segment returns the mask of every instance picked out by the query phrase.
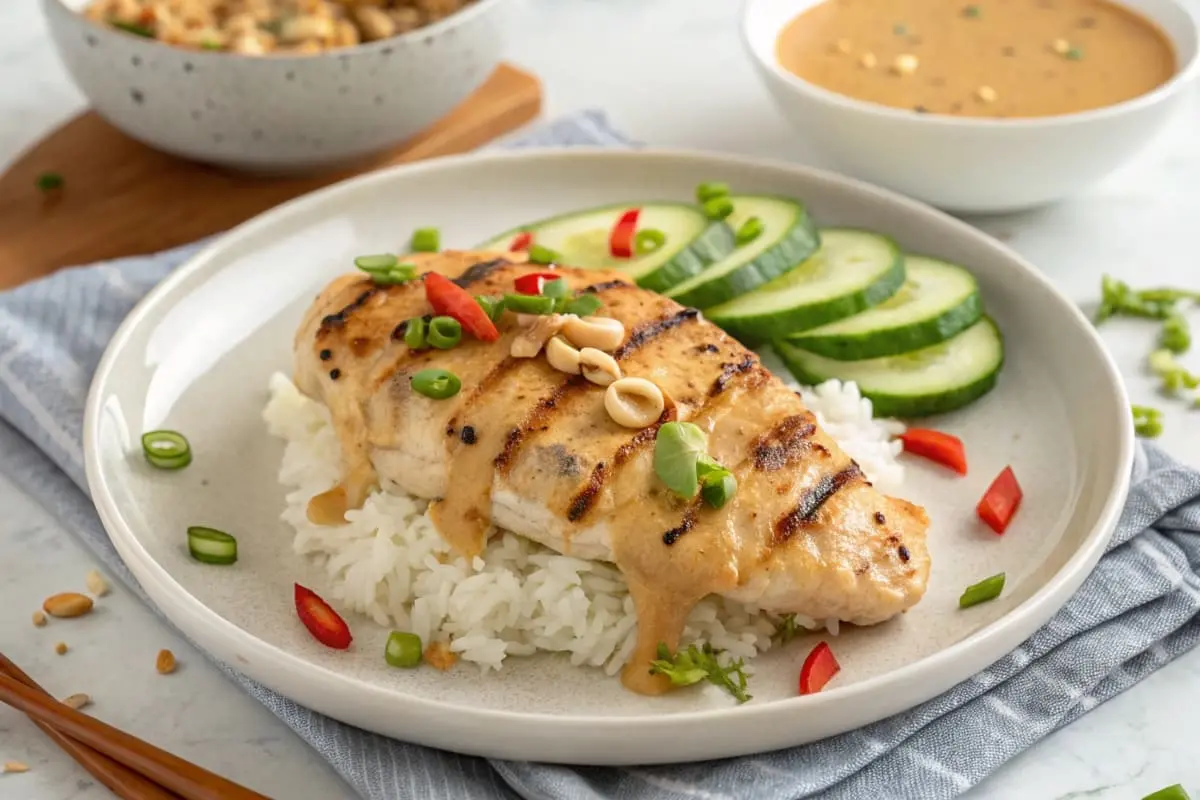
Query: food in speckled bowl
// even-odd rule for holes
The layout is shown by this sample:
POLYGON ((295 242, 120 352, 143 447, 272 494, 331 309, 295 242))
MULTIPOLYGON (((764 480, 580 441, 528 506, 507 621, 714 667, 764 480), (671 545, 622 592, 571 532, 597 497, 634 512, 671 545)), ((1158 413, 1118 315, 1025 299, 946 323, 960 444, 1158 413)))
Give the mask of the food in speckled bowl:
POLYGON ((80 13, 87 0, 41 0, 55 45, 73 79, 99 114, 128 135, 156 149, 201 162, 248 171, 282 173, 314 171, 340 166, 381 153, 432 125, 479 87, 499 63, 510 4, 503 0, 480 0, 439 22, 399 36, 318 54, 246 56, 234 53, 175 47, 93 22, 80 13))

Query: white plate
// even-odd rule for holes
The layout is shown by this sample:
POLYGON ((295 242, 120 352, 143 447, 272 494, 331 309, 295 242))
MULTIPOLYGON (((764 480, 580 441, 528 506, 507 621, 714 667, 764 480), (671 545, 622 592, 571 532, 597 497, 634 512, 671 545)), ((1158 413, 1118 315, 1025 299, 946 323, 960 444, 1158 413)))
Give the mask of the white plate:
POLYGON ((375 173, 285 204, 223 237, 159 285, 124 321, 98 368, 86 411, 86 466, 93 498, 116 547, 146 590, 172 621, 214 655, 289 698, 348 723, 423 744, 494 757, 594 764, 667 762, 731 756, 789 746, 832 735, 899 712, 946 690, 1010 651, 1059 609, 1099 559, 1126 494, 1133 447, 1129 408, 1117 371, 1085 317, 1028 264, 996 242, 961 222, 896 195, 826 173, 773 163, 686 152, 568 150, 447 159, 375 173), (1007 337, 1008 361, 997 390, 967 409, 933 422, 965 439, 972 469, 965 479, 910 459, 904 495, 930 509, 933 568, 928 594, 914 610, 885 625, 845 632, 834 644, 844 671, 817 696, 795 697, 798 664, 814 640, 803 640, 755 659, 751 703, 741 706, 696 690, 650 699, 625 692, 618 681, 554 657, 512 658, 498 675, 462 665, 450 672, 389 669, 381 655, 387 631, 364 618, 349 618, 356 635, 353 650, 338 653, 318 645, 295 619, 292 582, 322 588, 320 573, 291 552, 291 533, 278 519, 284 495, 275 478, 283 446, 268 436, 260 417, 270 372, 289 369, 292 337, 300 314, 321 286, 363 252, 397 249, 414 226, 440 225, 446 246, 467 246, 526 221, 581 207, 625 200, 689 197, 698 181, 724 179, 741 190, 802 197, 821 224, 870 227, 893 236, 907 249, 963 263, 977 274, 988 309, 1007 337), (1011 463, 1026 491, 1025 503, 1005 536, 997 537, 976 521, 973 506, 995 474, 1011 463), (238 532, 241 560, 230 570, 200 565, 187 556, 183 532, 188 524, 207 524, 238 532), (185 431, 194 446, 195 463, 179 473, 152 470, 141 457, 138 434, 161 426, 185 431), (964 612, 956 608, 962 587, 1003 569, 1009 577, 1003 598, 964 612))

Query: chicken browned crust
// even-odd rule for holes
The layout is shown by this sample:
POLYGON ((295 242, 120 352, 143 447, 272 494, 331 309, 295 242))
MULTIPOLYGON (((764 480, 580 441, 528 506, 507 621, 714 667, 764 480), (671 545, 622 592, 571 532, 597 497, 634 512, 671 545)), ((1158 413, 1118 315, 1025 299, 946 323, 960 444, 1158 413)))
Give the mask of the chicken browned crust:
MULTIPOLYGON (((465 556, 480 553, 494 524, 568 554, 613 562, 626 577, 638 616, 638 645, 624 676, 627 687, 656 694, 668 686, 646 668, 660 642, 675 650, 687 615, 698 600, 715 593, 777 612, 865 625, 883 622, 917 603, 925 592, 930 565, 926 542, 928 520, 923 508, 876 491, 859 468, 820 427, 799 396, 761 365, 757 356, 692 310, 631 284, 622 274, 564 268, 558 270, 574 291, 592 293, 604 303, 598 314, 621 320, 627 335, 613 354, 625 375, 647 377, 671 400, 660 421, 640 431, 617 426, 604 410, 604 389, 551 368, 544 357, 514 358, 509 347, 519 332, 513 313, 500 320, 501 340, 490 344, 467 337, 454 349, 410 351, 396 327, 406 320, 431 313, 421 281, 378 287, 362 274, 339 277, 320 294, 296 332, 296 379, 301 390, 329 407, 343 452, 343 482, 310 505, 310 515, 332 523, 376 486, 432 499, 432 516, 442 536, 465 556), (739 489, 721 510, 677 497, 655 476, 652 460, 658 426, 671 419, 697 423, 708 435, 710 455, 734 473, 739 489), (463 390, 449 399, 433 400, 411 390, 410 376, 431 366, 449 370, 460 378, 463 390)), ((438 271, 475 296, 510 292, 515 278, 547 267, 522 263, 519 255, 451 251, 405 257, 424 271, 438 271)))

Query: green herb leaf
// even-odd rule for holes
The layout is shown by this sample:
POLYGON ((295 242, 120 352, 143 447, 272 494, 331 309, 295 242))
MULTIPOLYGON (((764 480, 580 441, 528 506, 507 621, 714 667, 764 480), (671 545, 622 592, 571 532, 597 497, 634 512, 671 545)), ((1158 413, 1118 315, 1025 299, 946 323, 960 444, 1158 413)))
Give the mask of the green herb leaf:
POLYGON ((747 693, 747 676, 742 658, 723 666, 718 659, 722 651, 713 649, 707 642, 701 648, 693 644, 672 656, 665 644, 659 643, 658 658, 651 662, 650 673, 664 675, 676 686, 689 686, 706 679, 711 683, 726 690, 740 703, 748 702, 752 696, 747 693))
POLYGON ((694 498, 699 491, 698 465, 701 457, 706 457, 707 441, 705 434, 697 425, 685 422, 669 422, 661 426, 657 434, 654 456, 654 466, 656 474, 670 489, 685 498, 694 498))
POLYGON ((36 180, 36 185, 38 189, 44 192, 48 192, 61 189, 65 182, 61 174, 54 172, 45 172, 38 176, 36 180))
POLYGON ((1164 320, 1174 313, 1176 303, 1182 300, 1200 300, 1200 293, 1174 289, 1154 289, 1135 291, 1126 283, 1106 275, 1102 277, 1101 300, 1094 320, 1098 324, 1113 316, 1128 316, 1142 318, 1164 320))
POLYGON ((775 632, 774 636, 781 645, 789 642, 802 632, 802 628, 797 625, 794 614, 789 613, 784 615, 775 622, 775 632))
POLYGON ((1163 429, 1162 418, 1162 412, 1152 407, 1140 405, 1132 405, 1132 415, 1136 435, 1143 438, 1154 438, 1160 435, 1163 429))
POLYGON ((571 300, 567 301, 563 309, 564 313, 573 314, 580 317, 584 317, 592 315, 602 307, 603 303, 593 294, 581 294, 571 300))
POLYGON ((1176 354, 1182 354, 1190 348, 1190 330, 1186 319, 1178 313, 1173 313, 1164 320, 1159 339, 1160 345, 1176 354))

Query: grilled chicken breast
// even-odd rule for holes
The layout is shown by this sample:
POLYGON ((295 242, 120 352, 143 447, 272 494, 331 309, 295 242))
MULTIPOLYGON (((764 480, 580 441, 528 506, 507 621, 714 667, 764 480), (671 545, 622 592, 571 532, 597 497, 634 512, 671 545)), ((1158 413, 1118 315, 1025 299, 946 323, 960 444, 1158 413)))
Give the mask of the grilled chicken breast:
MULTIPOLYGON (((649 378, 670 400, 660 421, 639 431, 620 427, 605 412, 603 388, 551 368, 544 357, 514 358, 509 347, 520 331, 513 313, 500 320, 501 340, 490 344, 467 337, 453 350, 409 350, 397 325, 430 312, 421 281, 379 287, 362 274, 338 277, 317 297, 296 334, 295 380, 300 390, 328 406, 343 451, 343 482, 309 504, 312 520, 336 524, 376 486, 432 499, 432 515, 442 536, 464 556, 481 552, 493 524, 514 531, 563 553, 614 562, 629 583, 638 616, 638 645, 623 675, 629 689, 658 694, 669 686, 646 669, 660 642, 675 650, 686 618, 697 601, 713 592, 772 611, 867 625, 882 622, 916 604, 925 591, 930 566, 926 543, 928 521, 923 508, 876 491, 853 461, 820 429, 799 396, 759 364, 757 357, 693 310, 631 284, 620 273, 559 269, 573 290, 594 293, 604 304, 597 313, 624 323, 625 339, 613 354, 625 375, 649 378), (693 422, 708 434, 709 454, 734 473, 739 488, 720 510, 672 494, 655 474, 652 455, 658 427, 670 419, 693 422), (449 370, 461 379, 462 390, 449 399, 433 400, 411 390, 410 376, 431 366, 449 370)), ((405 257, 422 271, 438 271, 475 295, 511 292, 515 277, 547 268, 520 263, 519 254, 451 252, 405 257)))

